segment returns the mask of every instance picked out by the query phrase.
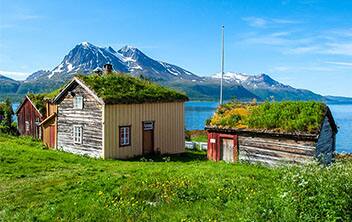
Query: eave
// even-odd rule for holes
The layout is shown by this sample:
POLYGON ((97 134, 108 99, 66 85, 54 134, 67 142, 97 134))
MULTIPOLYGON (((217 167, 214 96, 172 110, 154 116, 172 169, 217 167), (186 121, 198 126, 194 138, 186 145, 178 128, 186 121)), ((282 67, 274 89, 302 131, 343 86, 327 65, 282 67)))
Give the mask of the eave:
POLYGON ((205 129, 209 132, 221 133, 230 134, 242 135, 244 136, 261 137, 274 138, 281 139, 279 138, 288 139, 298 140, 313 141, 317 141, 319 136, 319 134, 313 134, 297 132, 278 132, 267 130, 250 129, 230 128, 223 128, 211 126, 206 126, 205 129))

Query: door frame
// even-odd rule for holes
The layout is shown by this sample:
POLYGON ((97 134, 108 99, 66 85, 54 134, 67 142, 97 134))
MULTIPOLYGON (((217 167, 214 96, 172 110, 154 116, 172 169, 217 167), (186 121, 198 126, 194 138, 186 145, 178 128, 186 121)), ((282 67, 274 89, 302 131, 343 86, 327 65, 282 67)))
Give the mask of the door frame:
POLYGON ((155 129, 155 121, 142 121, 142 153, 143 155, 148 154, 154 154, 155 152, 155 137, 154 133, 155 129), (144 132, 147 131, 152 131, 152 152, 150 153, 145 153, 144 138, 144 132), (147 123, 152 123, 153 125, 153 129, 151 130, 144 130, 144 124, 147 123))
POLYGON ((222 139, 232 139, 233 143, 233 158, 234 162, 238 162, 239 160, 239 150, 238 135, 220 134, 218 134, 217 145, 217 161, 220 161, 221 159, 222 150, 221 152, 222 143, 221 145, 222 139))

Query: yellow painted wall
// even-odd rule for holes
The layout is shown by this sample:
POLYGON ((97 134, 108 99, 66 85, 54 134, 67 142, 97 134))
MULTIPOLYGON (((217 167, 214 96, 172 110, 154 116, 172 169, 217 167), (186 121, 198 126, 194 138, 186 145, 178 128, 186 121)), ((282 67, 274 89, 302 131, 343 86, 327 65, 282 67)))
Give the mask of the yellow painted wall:
POLYGON ((154 130, 154 151, 158 150, 162 153, 181 153, 185 151, 184 140, 184 102, 173 102, 171 103, 157 103, 135 104, 123 104, 105 105, 103 113, 103 145, 104 143, 103 154, 104 158, 117 158, 122 159, 140 155, 142 155, 142 142, 143 130, 142 121, 155 121, 154 130), (123 126, 125 125, 131 125, 131 146, 119 147, 119 126, 123 126))

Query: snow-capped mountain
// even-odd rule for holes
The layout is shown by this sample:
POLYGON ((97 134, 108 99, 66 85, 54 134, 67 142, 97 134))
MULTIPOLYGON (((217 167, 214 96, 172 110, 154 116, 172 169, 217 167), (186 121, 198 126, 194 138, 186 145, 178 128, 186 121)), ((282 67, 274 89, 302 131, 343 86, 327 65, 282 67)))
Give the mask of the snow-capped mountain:
MULTIPOLYGON (((183 91, 193 99, 211 100, 218 99, 219 90, 220 74, 216 74, 210 77, 202 77, 194 74, 178 66, 165 62, 156 60, 148 56, 138 49, 132 46, 125 46, 118 50, 116 50, 111 47, 99 47, 87 42, 82 42, 74 47, 63 59, 60 63, 50 71, 42 70, 36 72, 32 74, 24 81, 13 81, 11 82, 7 79, 0 79, 0 93, 15 93, 21 95, 31 92, 35 93, 48 92, 60 87, 77 73, 86 74, 90 73, 97 68, 101 68, 104 64, 109 63, 113 65, 114 70, 138 76, 142 75, 152 81, 183 91)), ((274 97, 277 100, 323 100, 323 97, 308 90, 297 89, 281 83, 273 79, 267 74, 253 75, 231 72, 224 73, 224 99, 227 100, 235 97, 238 99, 247 101, 252 99, 263 100, 274 97)))
MULTIPOLYGON (((236 83, 246 87, 255 88, 272 88, 276 87, 283 88, 293 88, 289 86, 276 81, 266 74, 252 75, 245 74, 241 73, 230 72, 226 72, 223 77, 224 81, 228 82, 229 83, 236 83)), ((221 73, 218 73, 214 75, 213 74, 212 78, 219 79, 221 78, 221 73)))
POLYGON ((27 80, 25 81, 33 81, 41 78, 45 78, 51 74, 51 71, 49 70, 40 70, 38 71, 33 73, 25 79, 27 80))
POLYGON ((99 47, 87 42, 82 42, 74 47, 64 58, 63 61, 50 72, 44 73, 40 71, 34 73, 27 78, 27 81, 32 81, 45 77, 49 79, 69 79, 73 74, 80 73, 89 73, 93 70, 102 66, 107 63, 109 63, 113 65, 114 70, 122 72, 128 72, 136 76, 143 75, 152 80, 169 80, 174 79, 199 80, 201 78, 186 70, 174 65, 152 59, 136 48, 131 46, 126 46, 117 51, 116 51, 111 47, 99 47))
MULTIPOLYGON (((251 76, 241 73, 229 72, 225 72, 223 76, 223 80, 229 83, 236 83, 240 84, 244 81, 248 79, 251 76)), ((216 79, 220 79, 221 77, 221 73, 217 73, 212 76, 212 78, 216 79)))
MULTIPOLYGON (((225 82, 229 84, 240 85, 252 93, 258 96, 263 99, 268 99, 274 96, 274 99, 281 100, 290 99, 297 100, 301 99, 306 100, 322 100, 323 97, 308 90, 298 89, 292 87, 288 85, 283 84, 273 79, 267 74, 251 75, 240 73, 230 72, 225 73, 223 78, 225 82)), ((210 77, 213 79, 221 79, 221 74, 219 73, 210 77)))
POLYGON ((150 79, 159 80, 183 79, 186 80, 198 80, 202 79, 202 78, 186 70, 175 65, 170 64, 165 62, 155 60, 149 57, 142 52, 138 49, 134 47, 130 46, 126 46, 117 51, 121 56, 122 60, 127 64, 131 73, 136 75, 138 74, 142 74, 150 79))

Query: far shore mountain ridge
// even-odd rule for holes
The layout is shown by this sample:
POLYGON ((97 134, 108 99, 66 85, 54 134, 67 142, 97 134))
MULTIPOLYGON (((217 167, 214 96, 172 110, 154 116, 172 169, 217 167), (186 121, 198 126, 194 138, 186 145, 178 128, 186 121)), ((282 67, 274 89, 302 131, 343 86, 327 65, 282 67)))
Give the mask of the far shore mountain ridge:
MULTIPOLYGON (((111 47, 99 47, 87 42, 82 42, 74 47, 64 58, 61 63, 51 70, 40 70, 28 76, 26 80, 22 81, 17 81, 7 77, 0 75, 0 99, 7 97, 12 98, 16 102, 28 92, 37 93, 48 92, 58 88, 64 84, 73 77, 76 73, 87 74, 107 63, 112 64, 115 71, 129 73, 134 76, 141 76, 154 82, 185 92, 193 100, 218 100, 219 86, 220 73, 209 77, 201 77, 178 66, 161 61, 154 60, 135 47, 130 46, 126 46, 116 51, 111 47)), ((248 75, 240 73, 228 72, 224 74, 224 100, 235 98, 242 101, 249 101, 253 99, 260 101, 274 98, 276 100, 313 100, 342 103, 347 102, 352 102, 352 99, 348 98, 329 96, 325 97, 307 90, 294 88, 276 81, 266 74, 254 75, 248 75)))

